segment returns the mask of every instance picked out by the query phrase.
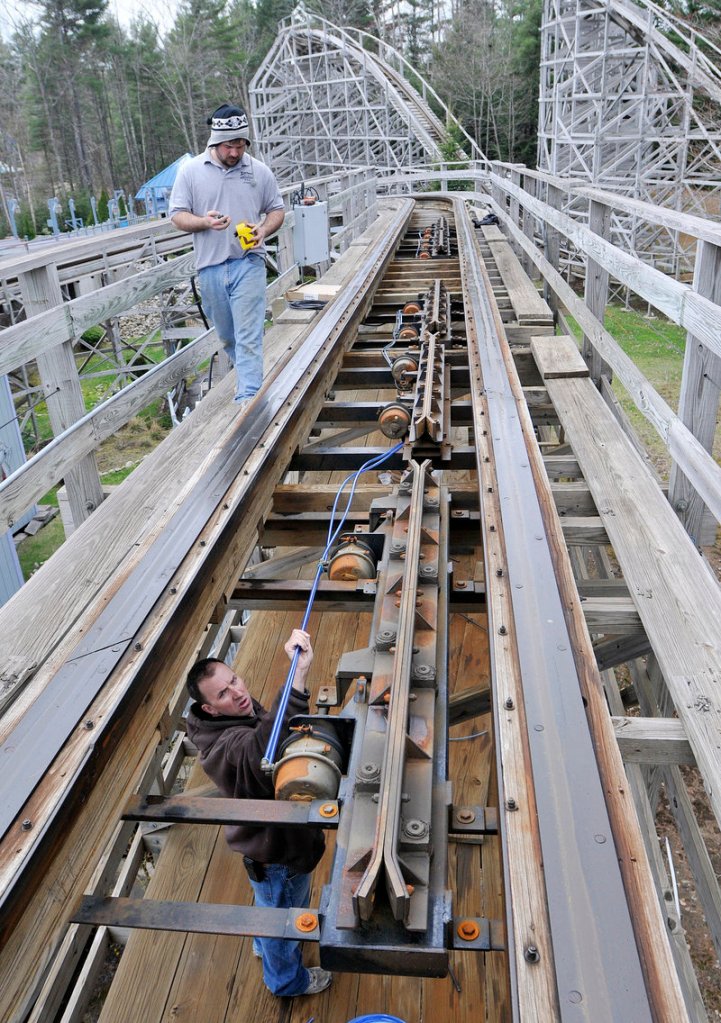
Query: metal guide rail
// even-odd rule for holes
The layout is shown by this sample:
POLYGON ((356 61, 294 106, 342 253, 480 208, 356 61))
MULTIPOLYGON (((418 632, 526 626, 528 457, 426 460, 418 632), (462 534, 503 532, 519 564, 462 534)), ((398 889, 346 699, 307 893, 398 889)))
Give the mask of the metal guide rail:
POLYGON ((447 612, 447 568, 448 496, 430 476, 430 464, 412 462, 399 487, 392 520, 384 519, 385 545, 378 571, 378 592, 371 629, 372 645, 368 650, 349 654, 339 664, 340 701, 353 675, 357 690, 350 706, 357 716, 358 740, 354 745, 340 798, 346 809, 339 828, 331 883, 326 890, 320 955, 333 968, 390 970, 431 975, 447 972, 446 927, 451 914, 445 867, 450 797, 447 781, 446 723, 447 655, 443 623, 447 612))
MULTIPOLYGON (((508 935, 500 921, 456 917, 448 877, 448 831, 494 835, 497 817, 489 807, 454 808, 448 776, 448 648, 452 543, 487 528, 479 492, 489 481, 478 438, 490 430, 508 565, 501 585, 487 563, 485 590, 500 585, 512 587, 515 637, 529 722, 529 735, 552 947, 535 949, 539 959, 553 958, 560 1020, 652 1019, 583 708, 570 644, 528 460, 470 225, 461 200, 433 202, 446 209, 416 247, 400 240, 401 215, 383 240, 386 256, 392 249, 416 269, 413 288, 395 285, 369 306, 387 257, 367 261, 351 283, 367 300, 341 299, 265 394, 239 451, 229 452, 211 493, 216 502, 287 406, 289 430, 308 401, 315 401, 314 422, 298 432, 296 453, 277 471, 357 467, 378 453, 378 429, 391 442, 407 438, 387 467, 396 474, 333 549, 325 571, 339 611, 356 609, 344 587, 359 591, 373 612, 369 647, 342 655, 333 686, 324 687, 317 713, 296 718, 274 764, 275 803, 196 798, 136 798, 125 808, 126 819, 211 824, 245 821, 271 826, 321 827, 337 831, 331 876, 317 909, 280 911, 97 897, 86 897, 72 917, 80 923, 318 940, 321 964, 328 969, 427 976, 446 975, 449 949, 498 951, 513 943, 515 892, 506 887, 508 935), (335 402, 334 385, 395 391, 393 401, 335 402), (453 470, 475 468, 478 478, 454 494, 453 470), (366 437, 373 442, 353 448, 341 441, 366 437), (337 329, 338 338, 327 353, 325 343, 337 329)), ((288 546, 322 544, 318 523, 327 529, 327 496, 321 493, 317 515, 270 514, 260 528, 260 543, 283 545, 280 518, 290 523, 288 546)), ((84 659, 109 673, 135 638, 136 618, 123 624, 124 647, 87 648, 84 659)), ((12 824, 23 806, 22 792, 3 805, 5 828, 12 824)), ((470 586, 463 609, 483 610, 487 593, 470 586)), ((295 582, 267 599, 293 601, 303 585, 295 582)), ((517 1018, 519 974, 511 963, 511 1001, 517 1018)), ((138 581, 131 578, 123 609, 136 600, 138 581)), ((158 570, 154 600, 173 574, 158 570)), ((257 473, 269 473, 274 450, 271 445, 257 473)), ((76 657, 66 671, 76 674, 81 661, 76 657)), ((489 634, 502 627, 490 614, 489 634)))
MULTIPOLYGON (((649 1020, 653 1019, 581 692, 581 687, 556 576, 514 394, 498 339, 499 328, 469 222, 459 217, 458 228, 464 255, 462 262, 466 299, 474 326, 469 336, 472 389, 476 421, 483 415, 493 453, 493 489, 497 487, 507 565, 503 572, 512 596, 514 636, 519 664, 538 819, 552 947, 539 949, 531 934, 524 936, 526 959, 536 963, 544 954, 553 958, 561 1020, 649 1020)), ((489 635, 508 633, 510 625, 495 620, 489 607, 489 635)), ((513 793, 501 791, 498 796, 512 815, 518 809, 513 793)), ((507 902, 511 934, 512 893, 507 902)), ((495 690, 496 707, 503 701, 503 694, 495 690)), ((505 855, 509 847, 502 817, 505 855)), ((479 476, 484 477, 484 467, 479 458, 479 476)), ((503 780, 503 764, 499 762, 499 777, 503 780)))

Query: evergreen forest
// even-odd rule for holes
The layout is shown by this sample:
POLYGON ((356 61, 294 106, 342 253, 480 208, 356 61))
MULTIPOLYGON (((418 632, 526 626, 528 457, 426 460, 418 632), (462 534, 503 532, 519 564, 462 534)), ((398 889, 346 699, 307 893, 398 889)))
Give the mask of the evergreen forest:
MULTIPOLYGON (((47 231, 47 200, 55 195, 62 204, 72 194, 78 215, 89 222, 90 197, 95 195, 101 220, 107 215, 107 200, 117 189, 132 196, 144 182, 186 152, 199 153, 207 139, 206 116, 223 101, 248 103, 247 85, 275 39, 278 22, 290 14, 297 0, 144 0, 128 25, 119 23, 108 0, 27 0, 19 6, 5 0, 5 33, 0 42, 0 233, 8 234, 7 199, 12 196, 19 204, 16 221, 21 238, 47 231)), ((424 74, 489 158, 535 165, 542 0, 306 0, 306 6, 337 24, 361 28, 394 44, 424 74), (439 40, 439 18, 450 10, 453 17, 439 40)), ((700 21, 717 12, 719 0, 712 0, 695 11, 700 21)))

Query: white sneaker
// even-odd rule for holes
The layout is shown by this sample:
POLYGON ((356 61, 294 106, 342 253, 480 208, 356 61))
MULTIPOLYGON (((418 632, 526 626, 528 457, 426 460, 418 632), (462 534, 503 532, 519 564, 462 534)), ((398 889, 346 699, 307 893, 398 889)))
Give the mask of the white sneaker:
POLYGON ((320 967, 312 967, 307 969, 310 977, 306 990, 301 994, 306 995, 311 995, 319 993, 329 987, 332 982, 332 974, 320 967))
POLYGON ((246 398, 235 402, 239 414, 244 414, 253 398, 246 398))

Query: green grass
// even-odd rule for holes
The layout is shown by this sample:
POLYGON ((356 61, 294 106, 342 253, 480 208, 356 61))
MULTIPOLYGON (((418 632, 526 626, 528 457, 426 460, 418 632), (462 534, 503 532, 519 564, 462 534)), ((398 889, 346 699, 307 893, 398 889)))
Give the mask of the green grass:
POLYGON ((128 466, 102 474, 101 478, 101 482, 105 485, 113 486, 122 483, 131 473, 135 467, 134 465, 132 466, 128 466))
MULTIPOLYGON (((632 309, 627 310, 619 306, 609 306, 606 311, 605 326, 628 356, 673 410, 677 411, 682 373, 686 334, 684 329, 659 316, 647 315, 632 309)), ((666 479, 669 469, 669 457, 663 442, 654 428, 636 407, 634 402, 618 379, 614 378, 613 385, 615 394, 647 449, 660 475, 666 479)), ((578 324, 569 317, 569 325, 580 342, 582 332, 578 324)))
POLYGON ((59 513, 55 518, 41 529, 37 534, 22 541, 17 548, 17 552, 20 565, 25 581, 62 545, 65 539, 65 533, 59 513))
MULTIPOLYGON (((112 380, 112 376, 88 379, 84 376, 80 382, 85 408, 88 412, 110 396, 109 388, 112 380)), ((46 402, 39 402, 34 411, 37 424, 38 438, 38 448, 52 440, 53 434, 46 402)), ((112 370, 115 376, 116 370, 110 354, 94 354, 83 368, 83 374, 112 370)), ((155 345, 143 353, 143 362, 159 364, 165 357, 165 353, 160 344, 160 332, 158 331, 155 345)), ((146 419, 158 419, 162 400, 158 400, 139 414, 146 419)), ((23 435, 23 440, 26 451, 30 453, 35 449, 35 435, 29 424, 23 435)), ((130 362, 134 354, 131 350, 126 349, 124 353, 126 362, 130 362)), ((140 345, 144 339, 136 338, 130 340, 129 344, 140 345)), ((82 356, 77 357, 77 366, 82 365, 82 356)), ((171 425, 169 415, 167 421, 167 430, 171 425)), ((38 380, 37 375, 31 382, 37 384, 38 380)))
POLYGON ((616 306, 610 306, 606 314, 605 325, 625 352, 673 408, 677 409, 686 338, 685 330, 661 317, 644 315, 633 310, 626 310, 616 306))
MULTIPOLYGON (((16 548, 23 577, 26 581, 65 541, 65 531, 59 514, 33 536, 25 539, 16 548)), ((131 465, 101 475, 102 485, 119 485, 133 470, 136 465, 131 465)), ((58 507, 57 486, 41 498, 38 504, 58 507)))

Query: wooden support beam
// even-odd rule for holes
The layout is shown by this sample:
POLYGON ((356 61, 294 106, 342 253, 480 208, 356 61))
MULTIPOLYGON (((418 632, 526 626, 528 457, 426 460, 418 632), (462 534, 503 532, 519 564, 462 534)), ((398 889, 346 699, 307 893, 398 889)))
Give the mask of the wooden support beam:
MULTIPOLYGON (((542 229, 543 233, 545 258, 554 269, 559 270, 560 242, 560 236, 557 229, 544 222, 542 229)), ((548 180, 546 186, 546 203, 555 210, 561 210, 564 192, 548 180)), ((543 282, 543 296, 556 317, 558 312, 558 299, 556 294, 550 286, 545 276, 543 282)))
POLYGON ((695 764, 695 759, 681 721, 669 718, 612 717, 612 719, 621 754, 625 763, 654 764, 695 764))
MULTIPOLYGON (((721 392, 721 357, 710 350, 689 333, 686 340, 678 413, 679 417, 707 452, 712 452, 721 392)), ((701 496, 674 461, 671 470, 669 489, 669 501, 697 546, 714 543, 717 523, 708 513, 701 496)), ((721 305, 721 247, 701 240, 697 248, 693 289, 716 303, 721 305)))
POLYGON ((576 582, 578 591, 581 598, 588 597, 629 597, 629 592, 626 583, 622 578, 610 577, 609 578, 584 576, 579 579, 577 573, 576 582))
POLYGON ((635 605, 631 598, 615 597, 583 597, 581 606, 590 633, 610 633, 616 635, 638 634, 641 628, 641 621, 635 605))
POLYGON ((622 636, 616 636, 594 643, 593 648, 599 671, 606 671, 618 665, 632 661, 647 654, 651 649, 649 640, 645 633, 641 630, 622 636))
MULTIPOLYGON (((599 322, 603 324, 608 295, 609 272, 593 258, 589 256, 586 264, 585 302, 590 312, 599 322)), ((588 336, 584 334, 582 349, 584 359, 590 368, 591 378, 596 386, 600 386, 601 376, 604 375, 611 379, 611 369, 604 361, 588 336)), ((589 230, 604 239, 608 239, 610 235, 611 211, 608 205, 589 200, 589 230)))
MULTIPOLYGON (((37 354, 37 362, 54 435, 59 435, 85 416, 85 406, 71 340, 67 340, 51 349, 37 354)), ((73 522, 78 527, 102 503, 104 496, 94 454, 88 452, 64 475, 73 522)), ((62 304, 63 299, 56 267, 52 264, 28 271, 20 281, 26 312, 31 316, 39 312, 45 312, 62 304)))

